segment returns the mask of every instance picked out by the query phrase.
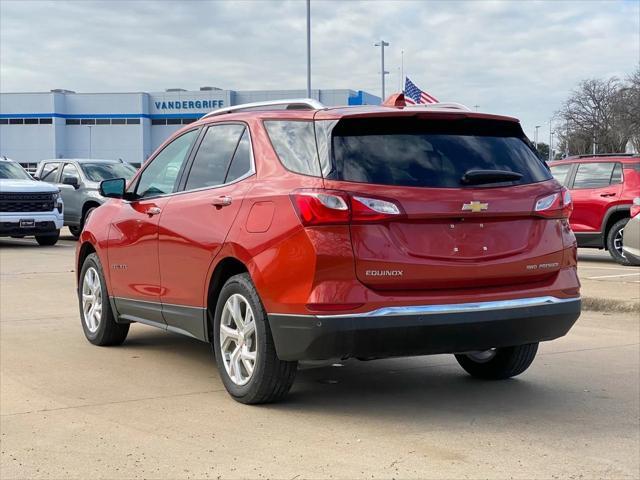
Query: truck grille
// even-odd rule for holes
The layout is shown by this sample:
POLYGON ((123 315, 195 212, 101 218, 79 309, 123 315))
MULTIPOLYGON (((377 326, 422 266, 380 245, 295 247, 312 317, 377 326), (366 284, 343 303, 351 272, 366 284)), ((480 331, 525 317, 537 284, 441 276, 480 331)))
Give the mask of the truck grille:
POLYGON ((0 193, 0 212, 46 212, 54 210, 54 193, 0 193))

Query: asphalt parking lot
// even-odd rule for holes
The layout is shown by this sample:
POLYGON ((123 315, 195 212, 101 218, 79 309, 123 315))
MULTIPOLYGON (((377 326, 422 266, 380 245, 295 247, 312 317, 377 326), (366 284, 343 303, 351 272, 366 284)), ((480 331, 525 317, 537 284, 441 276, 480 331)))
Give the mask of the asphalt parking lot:
MULTIPOLYGON (((287 402, 254 408, 231 401, 222 386, 208 345, 140 325, 133 325, 127 341, 122 347, 102 348, 92 346, 83 338, 74 291, 73 260, 75 242, 67 236, 54 247, 38 247, 33 240, 0 239, 0 478, 574 478, 640 478, 640 313, 585 312, 568 336, 542 345, 534 365, 521 377, 503 382, 481 382, 466 376, 451 355, 361 362, 356 361, 300 371, 287 402)), ((581 252, 580 272, 585 294, 630 301, 640 293, 640 268, 619 267, 599 252, 581 252)))

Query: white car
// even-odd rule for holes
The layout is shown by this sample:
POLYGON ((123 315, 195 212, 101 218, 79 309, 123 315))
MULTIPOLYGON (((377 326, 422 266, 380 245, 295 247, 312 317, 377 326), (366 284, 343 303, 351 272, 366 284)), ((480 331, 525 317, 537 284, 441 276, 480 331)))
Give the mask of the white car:
POLYGON ((63 222, 63 202, 58 187, 47 183, 34 180, 18 163, 4 157, 0 157, 0 237, 7 236, 20 238, 26 236, 35 236, 39 245, 53 245, 58 241, 63 222))

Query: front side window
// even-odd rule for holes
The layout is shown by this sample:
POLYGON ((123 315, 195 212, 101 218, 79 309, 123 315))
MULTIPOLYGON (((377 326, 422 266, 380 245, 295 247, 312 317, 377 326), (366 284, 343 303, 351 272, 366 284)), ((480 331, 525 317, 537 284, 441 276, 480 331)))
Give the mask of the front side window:
POLYGON ((76 168, 73 164, 65 164, 62 171, 62 175, 60 181, 60 183, 64 183, 65 179, 70 178, 75 178, 79 180, 79 176, 78 172, 76 168))
POLYGON ((230 162, 238 145, 239 140, 245 129, 244 125, 234 124, 209 126, 204 136, 193 161, 185 187, 186 190, 209 187, 224 184, 230 162))
POLYGON ((175 191, 177 181, 180 170, 189 153, 191 146, 197 135, 198 130, 192 130, 187 132, 175 139, 164 148, 151 162, 142 173, 136 187, 136 195, 141 198, 156 196, 171 193, 175 191))
POLYGON ((103 180, 115 178, 123 178, 127 180, 131 179, 136 172, 136 169, 129 164, 123 163, 82 163, 80 166, 87 178, 91 181, 96 182, 100 182, 103 180))
POLYGON ((616 164, 612 162, 603 162, 601 163, 584 163, 580 164, 577 170, 573 186, 574 189, 600 188, 609 186, 614 169, 616 164))
POLYGON ((44 165, 39 179, 46 182, 51 183, 55 183, 56 181, 60 165, 60 163, 47 163, 44 165))
POLYGON ((320 163, 318 159, 314 128, 314 123, 311 121, 277 121, 265 121, 264 124, 272 144, 282 164, 289 170, 296 173, 313 176, 321 176, 320 167, 320 163))
POLYGON ((562 164, 564 165, 551 166, 550 169, 552 175, 561 185, 565 185, 567 180, 567 176, 571 168, 571 164, 562 164))

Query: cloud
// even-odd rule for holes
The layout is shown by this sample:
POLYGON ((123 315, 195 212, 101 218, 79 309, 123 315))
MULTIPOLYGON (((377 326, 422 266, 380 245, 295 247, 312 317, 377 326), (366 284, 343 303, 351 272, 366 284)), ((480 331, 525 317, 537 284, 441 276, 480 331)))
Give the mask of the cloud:
MULTIPOLYGON (((379 95, 379 50, 372 45, 381 37, 392 44, 387 50, 388 90, 399 88, 401 53, 404 49, 404 71, 417 84, 440 99, 480 105, 480 109, 517 116, 530 136, 536 124, 544 125, 573 87, 584 78, 628 75, 640 62, 640 3, 636 1, 446 1, 442 2, 408 1, 334 1, 312 0, 312 87, 363 89, 379 95)), ((56 87, 88 92, 115 91, 160 91, 170 87, 196 88, 206 85, 239 90, 258 89, 303 88, 306 84, 305 1, 144 1, 0 1, 0 91, 45 91, 56 87)), ((542 138, 549 134, 541 129, 542 138)))

